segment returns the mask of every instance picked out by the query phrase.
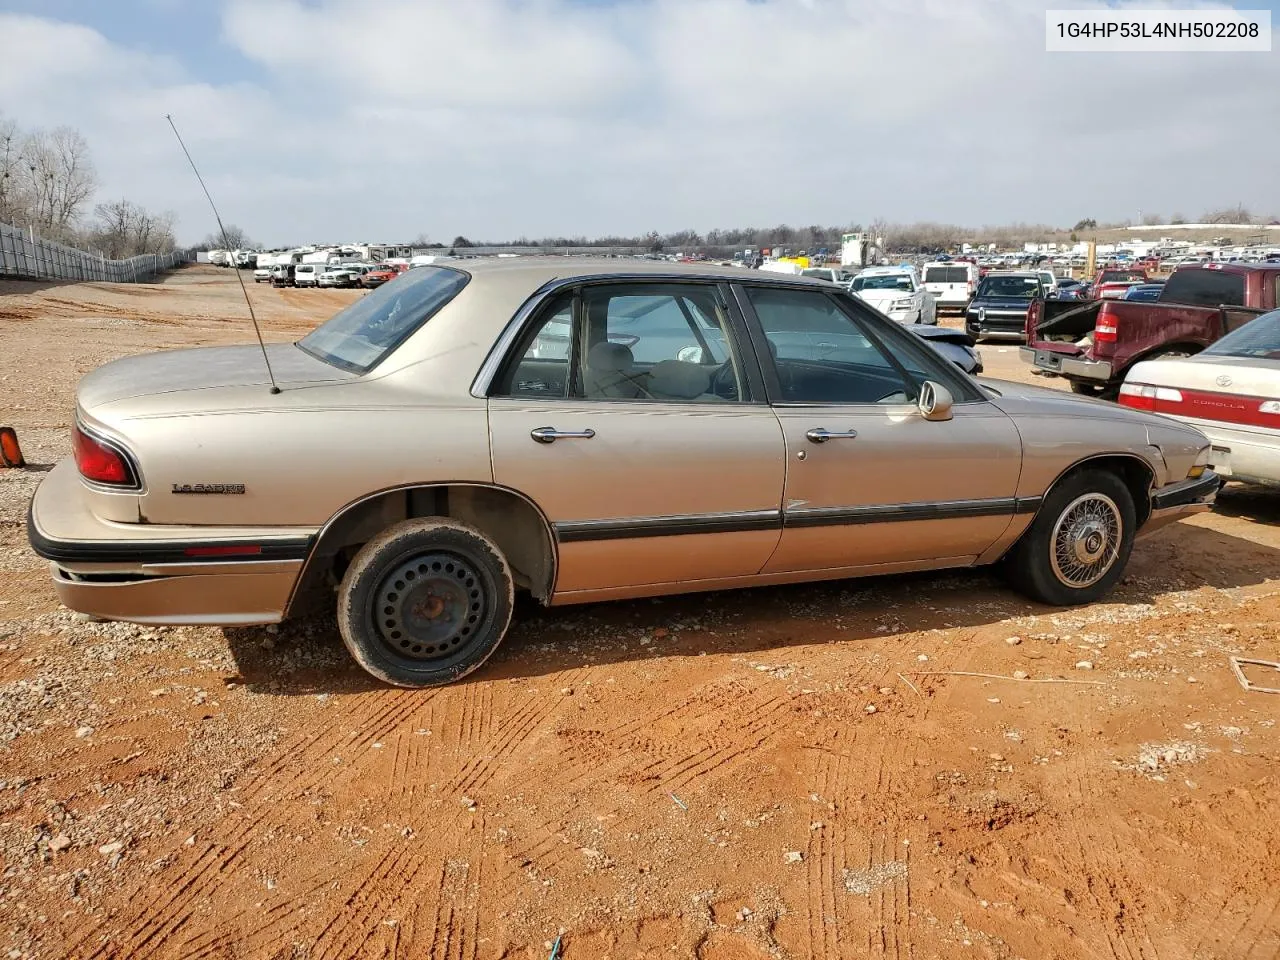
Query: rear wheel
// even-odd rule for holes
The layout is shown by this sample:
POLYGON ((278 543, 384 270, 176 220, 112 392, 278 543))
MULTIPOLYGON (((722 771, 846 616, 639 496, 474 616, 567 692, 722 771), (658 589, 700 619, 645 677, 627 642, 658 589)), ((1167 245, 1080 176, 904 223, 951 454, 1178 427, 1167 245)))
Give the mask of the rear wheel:
POLYGON ((1114 402, 1118 399, 1118 386, 1107 384, 1098 384, 1071 380, 1069 384, 1072 392, 1079 395, 1097 398, 1114 402))
POLYGON ((1136 512, 1131 493, 1122 481, 1112 473, 1098 470, 1084 470, 1064 478, 1049 492, 1032 524, 1003 562, 1010 582, 1020 591, 1034 599, 1056 606, 1068 606, 1092 602, 1107 593, 1121 576, 1132 549, 1136 527, 1136 512))
POLYGON ((388 683, 404 687, 428 687, 451 683, 479 667, 496 649, 510 624, 514 595, 512 575, 506 560, 491 539, 473 528, 446 518, 423 518, 396 524, 365 545, 356 555, 343 578, 338 594, 337 619, 344 644, 364 670, 388 683))

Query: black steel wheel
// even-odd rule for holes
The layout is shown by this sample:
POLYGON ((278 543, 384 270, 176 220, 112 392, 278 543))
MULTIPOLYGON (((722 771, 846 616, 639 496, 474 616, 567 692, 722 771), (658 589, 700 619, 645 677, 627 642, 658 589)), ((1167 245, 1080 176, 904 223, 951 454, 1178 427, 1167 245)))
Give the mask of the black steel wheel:
POLYGON ((371 674, 391 684, 408 687, 429 687, 451 682, 478 668, 495 650, 509 626, 514 596, 512 574, 500 551, 487 536, 468 526, 446 518, 426 518, 398 523, 364 546, 353 560, 342 581, 338 599, 338 623, 343 640, 357 662, 371 674))

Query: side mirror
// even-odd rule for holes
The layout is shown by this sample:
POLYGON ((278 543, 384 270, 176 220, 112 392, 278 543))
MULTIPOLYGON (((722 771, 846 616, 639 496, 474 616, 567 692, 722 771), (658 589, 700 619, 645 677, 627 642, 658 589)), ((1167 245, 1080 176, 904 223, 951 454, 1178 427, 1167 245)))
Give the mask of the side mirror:
POLYGON ((933 381, 925 381, 921 387, 918 402, 918 407, 923 418, 930 421, 944 421, 952 419, 953 396, 945 386, 933 381))
POLYGON ((702 347, 693 345, 683 347, 678 351, 676 359, 682 362, 700 364, 704 363, 702 347))

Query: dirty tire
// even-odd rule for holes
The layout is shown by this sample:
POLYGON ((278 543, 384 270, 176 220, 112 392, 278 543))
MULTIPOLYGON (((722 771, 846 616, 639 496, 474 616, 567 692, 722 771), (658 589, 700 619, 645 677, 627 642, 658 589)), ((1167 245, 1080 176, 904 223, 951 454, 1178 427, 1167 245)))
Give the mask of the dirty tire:
POLYGON ((352 561, 338 590, 337 618, 342 640, 356 661, 370 674, 392 685, 404 687, 431 687, 453 682, 480 667, 499 645, 510 623, 514 598, 513 577, 504 556, 488 537, 471 527, 446 518, 422 518, 397 523, 364 545, 352 561))
POLYGON ((1033 522, 1003 562, 1005 575, 1016 589, 1035 600, 1059 607, 1090 603, 1107 594, 1121 576, 1130 556, 1136 531, 1136 511, 1130 491, 1116 475, 1102 470, 1083 470, 1063 478, 1046 496, 1033 522))

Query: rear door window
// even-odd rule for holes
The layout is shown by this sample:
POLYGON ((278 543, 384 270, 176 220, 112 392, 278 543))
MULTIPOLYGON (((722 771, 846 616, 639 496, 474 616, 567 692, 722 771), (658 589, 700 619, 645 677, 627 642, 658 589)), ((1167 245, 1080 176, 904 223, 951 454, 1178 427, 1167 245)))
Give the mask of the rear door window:
POLYGON ((506 373, 496 390, 497 396, 715 403, 746 401, 751 398, 717 287, 706 284, 601 284, 585 287, 577 297, 565 293, 532 326, 508 362, 506 373))
POLYGON ((1165 302, 1214 307, 1221 305, 1245 306, 1245 278, 1242 274, 1200 269, 1176 270, 1167 281, 1159 299, 1165 302))

